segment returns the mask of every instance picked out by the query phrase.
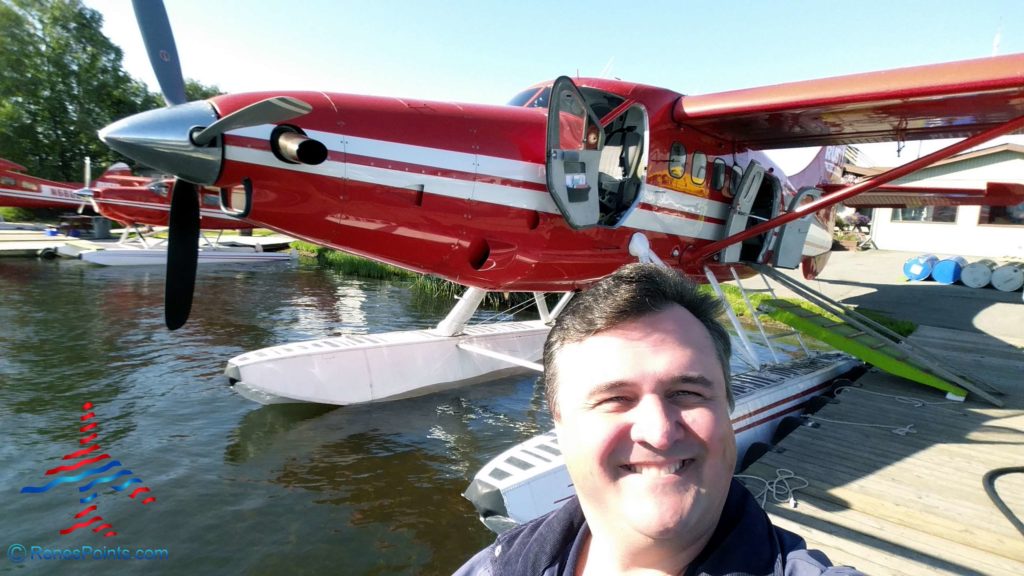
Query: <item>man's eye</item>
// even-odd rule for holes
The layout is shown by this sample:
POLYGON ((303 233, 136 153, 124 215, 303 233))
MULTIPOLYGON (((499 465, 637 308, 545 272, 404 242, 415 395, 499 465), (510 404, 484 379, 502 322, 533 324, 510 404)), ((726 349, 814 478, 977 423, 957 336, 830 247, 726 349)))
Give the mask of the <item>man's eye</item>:
POLYGON ((695 391, 689 390, 675 390, 677 391, 672 391, 669 395, 670 398, 701 398, 704 396, 702 394, 695 391))
POLYGON ((622 404, 627 402, 630 400, 624 396, 614 396, 600 399, 594 404, 599 405, 611 405, 622 404))

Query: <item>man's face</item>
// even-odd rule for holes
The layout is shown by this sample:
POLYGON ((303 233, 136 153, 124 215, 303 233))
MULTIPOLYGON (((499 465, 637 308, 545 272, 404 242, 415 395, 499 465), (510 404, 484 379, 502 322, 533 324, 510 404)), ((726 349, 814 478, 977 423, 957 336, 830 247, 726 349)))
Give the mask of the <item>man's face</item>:
POLYGON ((690 312, 675 304, 665 310, 642 317, 563 348, 557 353, 559 418, 555 422, 560 446, 588 521, 619 533, 628 530, 653 539, 676 538, 697 539, 715 529, 725 501, 736 462, 735 438, 731 425, 723 372, 708 331, 690 312))

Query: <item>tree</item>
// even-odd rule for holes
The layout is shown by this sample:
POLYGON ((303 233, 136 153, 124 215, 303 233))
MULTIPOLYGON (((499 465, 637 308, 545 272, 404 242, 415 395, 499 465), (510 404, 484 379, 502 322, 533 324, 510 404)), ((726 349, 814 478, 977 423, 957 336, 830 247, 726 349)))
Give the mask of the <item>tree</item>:
MULTIPOLYGON (((92 157, 95 166, 105 166, 121 159, 98 140, 96 131, 116 120, 145 110, 164 106, 163 99, 125 72, 122 62, 123 51, 102 34, 102 17, 100 13, 83 5, 80 0, 0 0, 0 113, 0 156, 25 165, 32 174, 57 180, 80 181, 84 156, 92 157)), ((186 84, 186 92, 192 100, 218 94, 219 89, 190 80, 186 84)))
POLYGON ((192 101, 210 98, 224 93, 220 88, 215 85, 211 86, 205 85, 193 79, 185 79, 185 94, 188 101, 192 101))

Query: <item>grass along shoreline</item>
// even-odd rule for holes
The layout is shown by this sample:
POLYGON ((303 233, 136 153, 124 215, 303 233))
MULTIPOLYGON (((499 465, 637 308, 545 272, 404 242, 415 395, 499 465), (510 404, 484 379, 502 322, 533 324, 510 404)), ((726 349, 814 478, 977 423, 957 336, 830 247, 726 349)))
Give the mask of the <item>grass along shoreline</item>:
MULTIPOLYGON (((448 309, 463 290, 461 286, 446 280, 417 273, 332 249, 301 241, 294 241, 291 245, 306 262, 313 261, 319 265, 344 274, 373 279, 403 281, 409 281, 415 305, 443 311, 448 309)), ((890 317, 882 312, 858 308, 859 312, 903 336, 908 336, 917 328, 915 323, 890 317)), ((726 305, 730 306, 742 322, 754 324, 739 289, 729 284, 722 284, 726 305)), ((505 309, 533 298, 529 293, 489 293, 484 305, 492 309, 505 309)), ((813 312, 828 315, 824 310, 806 301, 788 298, 782 298, 813 312)), ((769 328, 789 330, 789 326, 763 315, 760 320, 769 328)), ((764 293, 749 294, 752 304, 756 307, 771 296, 764 293)), ((713 294, 712 287, 702 284, 700 290, 713 294)))

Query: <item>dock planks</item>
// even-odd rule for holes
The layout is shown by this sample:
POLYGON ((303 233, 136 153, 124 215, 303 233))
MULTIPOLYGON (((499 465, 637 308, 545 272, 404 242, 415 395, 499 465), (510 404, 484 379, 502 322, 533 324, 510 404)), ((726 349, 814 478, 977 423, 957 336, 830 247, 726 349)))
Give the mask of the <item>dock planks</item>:
MULTIPOLYGON (((796 493, 797 507, 769 502, 766 508, 774 523, 802 535, 811 547, 824 551, 834 563, 853 565, 869 574, 1024 575, 1024 538, 986 496, 981 478, 991 469, 1024 465, 1024 351, 982 334, 922 326, 910 340, 924 345, 968 373, 977 374, 1005 393, 1006 407, 994 408, 971 397, 964 403, 945 403, 942 394, 873 369, 856 383, 859 389, 843 393, 813 416, 814 426, 801 426, 744 473, 772 480, 779 469, 788 469, 810 483, 796 493), (868 392, 898 395, 936 403, 920 406, 868 392), (900 436, 890 430, 911 424, 917 433, 900 436)), ((1006 504, 1024 519, 1024 474, 1001 477, 995 484, 1006 504)), ((756 492, 756 483, 746 482, 756 492)))

